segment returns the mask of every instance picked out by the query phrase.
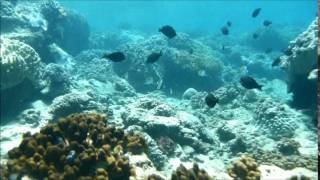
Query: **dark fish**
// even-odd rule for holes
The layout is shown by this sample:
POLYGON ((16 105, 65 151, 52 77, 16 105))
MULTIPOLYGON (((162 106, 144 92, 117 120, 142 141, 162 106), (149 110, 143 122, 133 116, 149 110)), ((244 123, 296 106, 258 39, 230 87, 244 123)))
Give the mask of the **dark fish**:
POLYGON ((288 48, 287 48, 283 50, 283 53, 288 56, 291 56, 293 54, 292 49, 288 48))
POLYGON ((265 51, 266 54, 268 54, 272 52, 272 48, 267 48, 265 51))
POLYGON ((231 27, 232 23, 231 21, 227 21, 227 26, 230 27, 231 27))
POLYGON ((261 8, 259 8, 255 9, 252 13, 252 17, 254 18, 258 16, 260 14, 261 8))
POLYGON ((272 64, 272 67, 278 66, 280 64, 281 60, 281 58, 279 57, 275 59, 272 64))
POLYGON ((189 49, 189 54, 193 54, 194 50, 193 49, 189 49))
POLYGON ((221 31, 223 35, 228 35, 229 33, 229 31, 228 27, 225 26, 221 28, 221 31))
POLYGON ((162 33, 170 39, 176 36, 176 31, 173 29, 174 28, 168 25, 166 25, 162 27, 159 29, 160 30, 158 31, 162 33))
POLYGON ((263 24, 266 28, 267 27, 272 24, 272 22, 268 20, 264 20, 263 24))
POLYGON ((162 54, 161 50, 159 53, 155 53, 155 52, 150 54, 147 58, 146 64, 147 63, 153 63, 157 61, 162 55, 162 54))
POLYGON ((205 101, 207 105, 209 108, 213 108, 219 101, 220 100, 211 93, 207 93, 209 94, 205 97, 205 101))
POLYGON ((256 39, 260 36, 256 33, 253 34, 253 39, 256 39))
POLYGON ((261 90, 262 86, 263 85, 259 85, 252 77, 248 76, 244 76, 240 78, 240 82, 243 87, 247 89, 257 89, 261 90))
POLYGON ((120 52, 114 52, 112 53, 103 55, 102 59, 103 58, 108 59, 114 62, 120 62, 124 60, 125 58, 125 57, 124 53, 120 52))

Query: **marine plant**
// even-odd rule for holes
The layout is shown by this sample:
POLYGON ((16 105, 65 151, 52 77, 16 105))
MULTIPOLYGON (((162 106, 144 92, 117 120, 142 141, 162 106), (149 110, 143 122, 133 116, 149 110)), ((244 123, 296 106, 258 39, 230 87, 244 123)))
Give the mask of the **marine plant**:
POLYGON ((3 179, 9 179, 13 176, 19 178, 26 176, 37 179, 123 179, 127 179, 135 174, 134 170, 130 164, 128 159, 124 153, 138 154, 147 151, 145 140, 139 135, 126 133, 121 129, 106 125, 106 117, 99 114, 92 113, 90 114, 73 114, 64 118, 60 118, 57 123, 49 124, 41 129, 40 132, 32 135, 29 133, 24 134, 23 139, 19 146, 9 151, 8 154, 9 158, 6 164, 6 172, 1 173, 3 179))

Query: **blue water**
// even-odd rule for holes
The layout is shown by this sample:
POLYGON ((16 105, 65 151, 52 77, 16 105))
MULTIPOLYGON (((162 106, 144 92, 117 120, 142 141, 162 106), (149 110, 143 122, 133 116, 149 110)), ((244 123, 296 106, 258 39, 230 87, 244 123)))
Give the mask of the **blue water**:
POLYGON ((271 20, 274 24, 274 28, 281 28, 285 25, 295 25, 299 27, 304 28, 313 20, 317 13, 317 0, 287 1, 197 1, 170 1, 60 1, 64 6, 75 10, 85 16, 88 20, 93 31, 100 31, 113 30, 117 28, 119 24, 126 23, 139 30, 151 32, 158 29, 162 24, 169 24, 175 27, 179 31, 191 32, 198 31, 202 31, 212 33, 218 32, 221 26, 229 20, 233 23, 233 31, 238 33, 254 30, 257 26, 261 26, 262 21, 266 19, 271 20), (251 18, 251 14, 254 9, 259 7, 263 9, 260 14, 256 19, 251 18))

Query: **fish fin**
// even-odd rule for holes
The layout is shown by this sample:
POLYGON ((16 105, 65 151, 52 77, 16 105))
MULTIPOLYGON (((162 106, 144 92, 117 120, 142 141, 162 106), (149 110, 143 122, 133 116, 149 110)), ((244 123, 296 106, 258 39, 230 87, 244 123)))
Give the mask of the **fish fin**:
POLYGON ((102 58, 108 59, 109 58, 109 54, 105 53, 106 54, 103 54, 102 58))

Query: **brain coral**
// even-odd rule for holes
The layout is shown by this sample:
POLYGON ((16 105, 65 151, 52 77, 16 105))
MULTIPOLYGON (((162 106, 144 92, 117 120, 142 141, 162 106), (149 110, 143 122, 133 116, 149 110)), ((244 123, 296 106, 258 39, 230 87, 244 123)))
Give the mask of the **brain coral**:
POLYGON ((39 56, 33 48, 26 44, 16 40, 12 40, 3 38, 0 40, 1 44, 0 52, 1 54, 1 58, 0 60, 1 64, 0 68, 1 72, 1 89, 7 89, 12 87, 20 83, 25 79, 29 79, 32 83, 37 84, 39 81, 39 76, 41 68, 41 61, 39 56))

